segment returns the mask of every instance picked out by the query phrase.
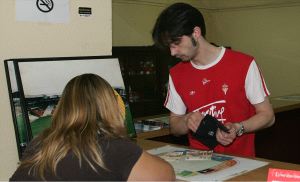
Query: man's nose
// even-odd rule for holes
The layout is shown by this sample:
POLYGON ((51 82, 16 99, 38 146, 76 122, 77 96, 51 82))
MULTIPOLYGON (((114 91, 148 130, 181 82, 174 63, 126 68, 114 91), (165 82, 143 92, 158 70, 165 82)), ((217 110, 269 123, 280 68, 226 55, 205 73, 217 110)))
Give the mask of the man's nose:
POLYGON ((170 50, 171 56, 176 56, 177 52, 177 48, 171 47, 170 50))

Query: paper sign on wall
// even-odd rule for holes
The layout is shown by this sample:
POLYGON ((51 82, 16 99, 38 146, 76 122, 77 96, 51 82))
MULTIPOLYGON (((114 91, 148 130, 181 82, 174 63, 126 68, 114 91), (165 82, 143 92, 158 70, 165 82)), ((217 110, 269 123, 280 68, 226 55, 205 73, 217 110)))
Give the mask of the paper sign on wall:
POLYGON ((16 14, 16 20, 19 21, 38 22, 59 23, 67 23, 69 20, 69 0, 16 0, 16 8, 15 6, 16 14))

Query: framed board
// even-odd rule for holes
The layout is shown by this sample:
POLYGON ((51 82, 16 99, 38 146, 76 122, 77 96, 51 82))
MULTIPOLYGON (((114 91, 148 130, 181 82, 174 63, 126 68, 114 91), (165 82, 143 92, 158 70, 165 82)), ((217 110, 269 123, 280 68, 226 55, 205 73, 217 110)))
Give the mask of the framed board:
POLYGON ((16 59, 5 60, 5 67, 12 112, 19 154, 20 158, 28 142, 51 124, 51 116, 65 86, 69 80, 78 75, 89 73, 97 74, 109 82, 113 88, 117 91, 122 98, 125 105, 126 116, 125 121, 129 137, 135 137, 136 133, 131 115, 124 83, 118 59, 110 56, 94 56, 92 57, 76 57, 38 58, 16 59))

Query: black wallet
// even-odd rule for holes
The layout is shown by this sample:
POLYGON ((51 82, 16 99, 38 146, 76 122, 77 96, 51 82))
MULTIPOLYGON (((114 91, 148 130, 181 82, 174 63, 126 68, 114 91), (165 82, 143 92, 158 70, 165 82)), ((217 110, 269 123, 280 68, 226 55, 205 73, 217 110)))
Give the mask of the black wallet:
POLYGON ((193 133, 193 136, 200 141, 209 148, 211 149, 215 148, 218 144, 216 137, 217 128, 219 128, 225 132, 229 133, 229 130, 220 122, 215 118, 207 114, 202 120, 200 124, 195 133, 193 133))

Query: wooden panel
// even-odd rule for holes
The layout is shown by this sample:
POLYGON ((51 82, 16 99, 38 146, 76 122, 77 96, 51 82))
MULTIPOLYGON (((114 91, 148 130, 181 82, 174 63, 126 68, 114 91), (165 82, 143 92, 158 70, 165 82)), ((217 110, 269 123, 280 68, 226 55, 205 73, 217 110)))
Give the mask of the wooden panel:
POLYGON ((256 143, 256 153, 257 157, 287 162, 300 164, 300 129, 299 131, 300 125, 300 109, 294 109, 294 110, 276 113, 276 119, 275 124, 271 127, 257 132, 255 141, 256 143))
POLYGON ((164 104, 167 88, 169 69, 169 67, 177 63, 179 61, 168 54, 160 50, 153 46, 126 46, 124 47, 113 47, 112 52, 113 56, 119 58, 122 74, 125 84, 127 94, 132 114, 134 118, 168 113, 168 110, 164 108, 163 104, 164 104))

